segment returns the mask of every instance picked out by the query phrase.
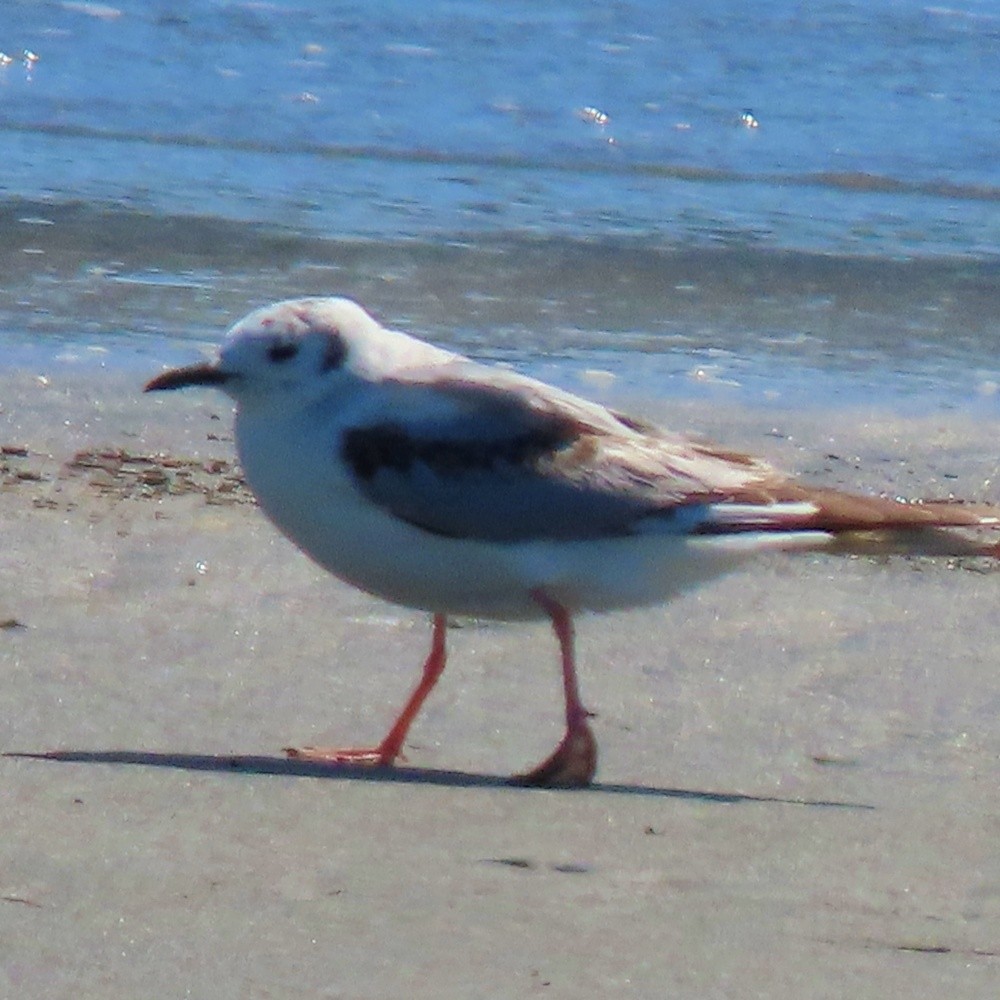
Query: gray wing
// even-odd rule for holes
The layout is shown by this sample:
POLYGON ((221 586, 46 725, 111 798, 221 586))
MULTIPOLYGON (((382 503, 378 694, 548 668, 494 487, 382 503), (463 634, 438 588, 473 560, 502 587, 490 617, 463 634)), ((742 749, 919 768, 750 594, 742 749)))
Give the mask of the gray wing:
POLYGON ((773 474, 768 466, 744 456, 713 451, 681 437, 672 437, 575 396, 512 373, 463 361, 407 374, 381 386, 390 394, 395 419, 360 424, 344 431, 340 447, 360 492, 395 516, 435 534, 502 542, 542 539, 587 539, 628 535, 649 528, 652 518, 658 531, 689 531, 709 503, 773 474))

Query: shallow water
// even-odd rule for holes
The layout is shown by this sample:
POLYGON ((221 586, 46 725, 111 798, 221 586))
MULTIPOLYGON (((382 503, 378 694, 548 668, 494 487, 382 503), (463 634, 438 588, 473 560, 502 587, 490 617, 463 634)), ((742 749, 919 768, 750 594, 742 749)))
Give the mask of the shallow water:
POLYGON ((739 18, 722 0, 696 6, 629 3, 581 9, 576 4, 388 3, 365 5, 303 3, 17 4, 6 7, 0 43, 14 59, 0 70, 4 167, 0 188, 0 344, 10 365, 97 363, 140 368, 190 352, 190 342, 215 342, 230 321, 262 302, 288 295, 342 293, 358 297, 388 322, 481 356, 509 361, 561 382, 597 369, 642 394, 717 394, 770 404, 882 402, 907 407, 991 406, 1000 371, 995 359, 1000 234, 996 62, 1000 11, 972 0, 945 8, 903 2, 795 4, 766 0, 739 18))

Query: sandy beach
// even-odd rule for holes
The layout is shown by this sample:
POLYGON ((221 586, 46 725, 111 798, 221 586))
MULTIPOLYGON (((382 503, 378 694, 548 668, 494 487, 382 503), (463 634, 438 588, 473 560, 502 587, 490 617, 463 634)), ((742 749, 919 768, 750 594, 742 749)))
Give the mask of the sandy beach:
MULTIPOLYGON (((285 744, 366 742, 379 737, 416 677, 429 638, 426 619, 343 587, 281 539, 256 509, 235 468, 229 405, 209 393, 145 398, 125 375, 4 373, 0 382, 0 511, 0 666, 0 794, 0 998, 331 998, 356 1000, 547 997, 792 998, 995 997, 1000 969, 1000 681, 996 644, 1000 575, 984 560, 772 558, 664 608, 580 621, 581 680, 602 753, 597 784, 580 792, 508 788, 503 777, 539 761, 559 738, 561 709, 555 650, 547 627, 454 623, 448 671, 413 731, 406 766, 394 772, 321 769, 283 759, 285 744)), ((878 492, 1000 500, 998 426, 959 412, 906 419, 863 412, 798 414, 662 403, 630 408, 760 454, 815 481, 878 492)))

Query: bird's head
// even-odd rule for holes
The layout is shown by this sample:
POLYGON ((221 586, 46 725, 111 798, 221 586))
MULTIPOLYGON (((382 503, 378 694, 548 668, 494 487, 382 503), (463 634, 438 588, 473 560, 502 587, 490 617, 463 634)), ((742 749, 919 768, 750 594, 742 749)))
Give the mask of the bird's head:
POLYGON ((367 353, 357 348, 389 334, 367 312, 354 302, 341 298, 287 300, 255 311, 234 325, 229 331, 216 360, 165 371, 146 384, 145 391, 160 391, 196 386, 214 386, 222 389, 242 406, 293 401, 300 406, 335 391, 337 383, 358 375, 352 362, 355 355, 367 353))

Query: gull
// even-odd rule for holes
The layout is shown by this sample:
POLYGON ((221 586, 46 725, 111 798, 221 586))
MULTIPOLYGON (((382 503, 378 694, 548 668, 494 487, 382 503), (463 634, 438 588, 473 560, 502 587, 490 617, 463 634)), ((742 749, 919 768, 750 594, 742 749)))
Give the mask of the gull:
POLYGON ((574 645, 574 615, 659 604, 736 568, 759 553, 775 551, 891 552, 997 555, 997 548, 942 529, 1000 525, 1000 508, 949 500, 911 502, 803 484, 756 457, 665 430, 510 370, 489 366, 383 326, 352 300, 331 297, 288 300, 255 311, 230 328, 216 360, 161 372, 146 385, 146 391, 215 386, 235 401, 235 442, 247 480, 267 517, 302 551, 341 580, 381 599, 432 614, 431 646, 418 683, 384 739, 373 748, 287 748, 291 757, 327 763, 390 766, 400 758, 410 726, 445 667, 447 617, 455 615, 506 621, 548 619, 559 645, 565 710, 565 734, 547 760, 511 780, 531 786, 581 786, 591 783, 597 768, 597 746, 578 686, 574 645))

